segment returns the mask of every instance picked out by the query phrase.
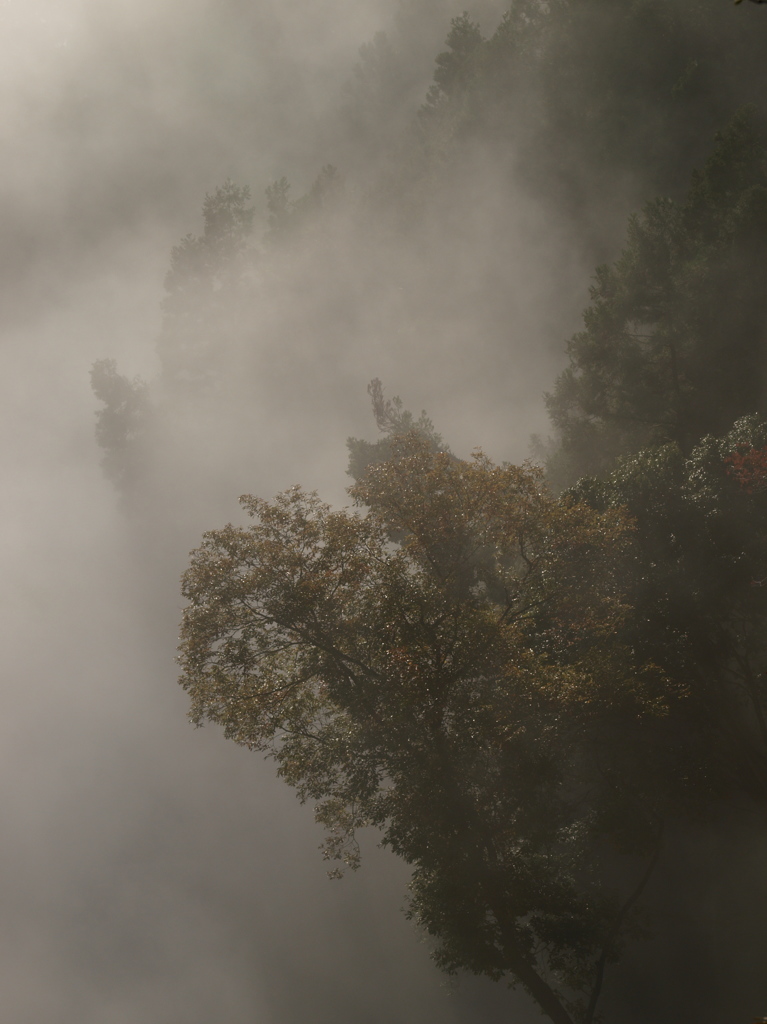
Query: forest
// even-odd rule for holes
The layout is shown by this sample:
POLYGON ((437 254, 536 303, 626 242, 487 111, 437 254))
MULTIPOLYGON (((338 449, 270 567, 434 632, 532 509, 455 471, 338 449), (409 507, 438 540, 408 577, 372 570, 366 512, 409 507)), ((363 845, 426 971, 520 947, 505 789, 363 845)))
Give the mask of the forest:
MULTIPOLYGON (((603 1024, 750 1022, 767 1014, 767 288, 767 12, 739 0, 516 0, 510 5, 402 0, 338 76, 340 80, 273 178, 226 160, 169 255, 150 370, 136 375, 106 350, 92 365, 96 442, 148 590, 154 574, 186 561, 178 663, 193 722, 251 752, 253 763, 291 787, 325 837, 318 855, 314 833, 298 836, 332 877, 381 870, 382 850, 407 867, 391 889, 438 969, 458 980, 486 978, 460 1019, 603 1024)), ((245 7, 230 6, 233 41, 245 7)))

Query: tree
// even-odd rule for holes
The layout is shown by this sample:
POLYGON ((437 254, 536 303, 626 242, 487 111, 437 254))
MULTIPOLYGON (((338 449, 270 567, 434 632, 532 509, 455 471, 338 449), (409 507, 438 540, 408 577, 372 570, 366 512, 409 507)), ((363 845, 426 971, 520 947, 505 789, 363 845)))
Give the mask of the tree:
POLYGON ((669 763, 669 782, 673 777, 683 805, 704 801, 708 814, 720 807, 743 806, 744 800, 767 819, 767 555, 767 423, 756 416, 741 418, 723 437, 705 436, 687 457, 676 443, 626 456, 605 480, 582 480, 570 493, 599 510, 626 508, 636 524, 632 574, 626 579, 627 597, 635 611, 623 623, 623 642, 635 651, 640 661, 659 665, 670 689, 685 697, 669 703, 663 726, 667 748, 676 752, 676 763, 669 763))
POLYGON ((255 252, 250 242, 254 210, 250 205, 250 189, 227 180, 211 194, 206 194, 203 204, 204 229, 201 236, 187 235, 171 250, 171 265, 165 279, 166 296, 163 303, 163 324, 157 347, 162 364, 163 383, 172 390, 195 393, 210 386, 217 375, 222 351, 228 340, 238 334, 240 302, 248 296, 252 279, 255 252))
POLYGON ((451 97, 466 89, 474 79, 477 68, 476 63, 477 55, 481 53, 485 43, 478 24, 472 21, 468 14, 464 12, 461 16, 452 19, 451 28, 446 39, 447 50, 439 54, 435 60, 434 84, 431 86, 426 103, 434 107, 442 97, 451 97))
MULTIPOLYGON (((561 214, 573 217, 585 242, 604 242, 604 220, 658 192, 675 194, 683 188, 691 167, 705 155, 700 144, 728 121, 740 104, 758 101, 764 118, 764 67, 759 40, 744 36, 728 12, 697 0, 647 0, 619 5, 603 0, 517 0, 487 39, 469 18, 455 19, 447 39, 448 49, 437 58, 433 85, 422 113, 426 133, 481 144, 508 173, 561 214)), ((466 146, 455 146, 458 159, 466 146)))
POLYGON ((98 359, 91 371, 91 388, 103 407, 96 412, 96 442, 105 451, 102 468, 124 498, 135 497, 139 478, 146 475, 151 462, 149 441, 156 442, 168 426, 169 394, 177 401, 183 395, 198 402, 201 392, 210 390, 221 371, 223 349, 241 331, 242 303, 249 298, 255 254, 249 240, 254 212, 249 205, 250 189, 227 181, 203 199, 204 230, 202 236, 186 235, 171 251, 170 269, 166 275, 162 330, 156 344, 161 363, 161 379, 150 384, 137 377, 132 380, 119 373, 115 359, 98 359))
POLYGON ((410 143, 410 122, 412 118, 412 106, 420 86, 420 60, 408 60, 405 54, 385 33, 378 31, 370 42, 360 47, 359 58, 342 90, 342 111, 349 135, 354 142, 351 155, 355 163, 364 161, 366 173, 373 171, 379 175, 385 166, 396 166, 406 157, 406 150, 410 143))
MULTIPOLYGON (((434 443, 435 435, 418 429, 386 436, 386 461, 371 461, 350 492, 359 510, 335 510, 296 487, 270 502, 249 496, 240 500, 255 524, 208 532, 183 579, 185 610, 180 643, 181 682, 191 696, 191 719, 221 724, 228 739, 268 754, 326 829, 325 857, 358 865, 357 831, 373 825, 386 845, 413 867, 409 913, 436 939, 435 960, 449 972, 464 969, 521 984, 555 1024, 593 1021, 606 963, 618 957, 636 902, 657 857, 664 801, 649 769, 636 787, 636 723, 664 714, 656 673, 637 670, 614 638, 627 610, 621 595, 622 561, 630 544, 631 526, 621 510, 595 511, 569 498, 555 499, 534 466, 497 466, 479 452, 464 462, 434 443), (615 886, 603 882, 599 856, 612 858, 615 886)), ((373 385, 377 416, 384 427, 407 417, 373 385)))
POLYGON ((291 200, 289 196, 291 185, 284 176, 266 188, 269 230, 265 240, 274 243, 294 235, 298 230, 317 218, 326 210, 335 206, 343 193, 343 180, 336 167, 330 164, 323 166, 307 193, 296 200, 291 200))
POLYGON ((91 371, 91 383, 94 394, 105 406, 96 412, 96 425, 95 432, 97 444, 103 449, 102 467, 107 477, 114 483, 118 490, 124 493, 130 489, 139 473, 142 456, 141 443, 146 433, 151 415, 151 406, 147 384, 137 377, 132 380, 118 373, 116 362, 110 358, 96 361, 91 371))
POLYGON ((347 439, 347 447, 349 454, 348 473, 355 481, 359 481, 372 464, 389 461, 393 457, 392 440, 405 434, 415 433, 435 452, 449 453, 449 449, 439 434, 435 431, 433 423, 423 410, 417 421, 410 411, 404 409, 400 398, 385 399, 381 381, 376 378, 368 385, 368 393, 371 397, 373 413, 378 429, 384 436, 374 443, 362 439, 352 438, 347 439))
POLYGON ((738 116, 717 138, 717 144, 702 173, 695 174, 684 205, 665 198, 655 200, 629 222, 627 246, 613 267, 599 266, 591 292, 592 304, 584 313, 585 330, 572 338, 568 346, 570 364, 546 399, 561 447, 551 467, 559 480, 608 471, 619 455, 672 441, 686 454, 706 433, 720 433, 742 414, 766 411, 763 358, 767 317, 767 300, 760 271, 767 257, 767 150, 747 111, 738 116))

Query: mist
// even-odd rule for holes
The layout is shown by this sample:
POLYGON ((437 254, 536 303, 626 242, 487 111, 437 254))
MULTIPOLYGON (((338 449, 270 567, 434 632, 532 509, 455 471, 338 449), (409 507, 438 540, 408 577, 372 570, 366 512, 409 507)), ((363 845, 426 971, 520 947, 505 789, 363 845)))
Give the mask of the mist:
MULTIPOLYGON (((184 494, 197 492, 192 512, 167 488, 155 490, 141 521, 130 523, 99 467, 88 373, 95 359, 115 356, 125 371, 153 376, 163 282, 171 246, 198 224, 202 196, 229 176, 262 187, 320 150, 316 134, 363 42, 382 26, 382 4, 357 4, 351 12, 320 3, 238 8, 236 4, 4 4, 1 198, 3 217, 3 545, 5 685, 3 815, 3 1016, 10 1022, 123 1022, 472 1020, 505 1011, 493 990, 451 993, 429 963, 427 950, 400 913, 407 873, 371 844, 365 872, 331 885, 318 851, 320 832, 266 763, 224 743, 213 731, 189 728, 173 661, 179 602, 177 579, 202 529, 237 513, 236 498, 245 489, 269 492, 308 476, 343 497, 346 435, 369 426, 365 386, 378 363, 366 338, 367 355, 316 389, 313 402, 303 405, 304 377, 288 410, 275 401, 251 413, 252 445, 243 437, 212 491, 190 445, 183 446, 184 494)), ((213 462, 230 441, 225 428, 206 443, 213 462)), ((236 396, 254 407, 261 395, 236 396)), ((284 360, 277 386, 287 389, 284 360)))
MULTIPOLYGON (((331 883, 318 850, 322 832, 267 762, 186 721, 187 699, 176 685, 175 644, 182 604, 177 581, 203 531, 242 518, 236 499, 244 492, 266 497, 299 482, 337 505, 348 505, 345 440, 375 435, 366 386, 375 377, 417 413, 424 408, 458 456, 480 446, 497 460, 525 460, 532 435, 549 429, 542 395, 565 364, 564 340, 578 328, 594 263, 619 246, 627 214, 646 194, 646 182, 623 176, 593 215, 569 212, 531 185, 524 133, 504 147, 468 146, 437 175, 431 165, 408 184, 420 212, 410 220, 386 198, 401 187, 403 165, 446 33, 466 4, 241 0, 137 0, 7 0, 0 10, 0 147, 2 352, 3 592, 6 713, 2 725, 3 1018, 11 1024, 265 1024, 381 1022, 465 1024, 539 1020, 527 997, 486 980, 441 977, 429 959, 429 944, 403 916, 408 870, 366 836, 362 870, 331 883), (202 200, 228 179, 251 188, 255 215, 252 284, 232 307, 231 331, 212 340, 215 369, 203 389, 183 393, 162 351, 164 282, 171 250, 187 233, 202 234, 202 200), (156 413, 131 495, 120 494, 101 470, 89 371, 102 358, 149 382, 156 413), (264 189, 285 175, 297 200, 328 163, 343 175, 343 202, 280 246, 261 242, 269 227, 264 189), (379 131, 364 127, 349 98, 360 50, 381 32, 398 42, 397 98, 379 131)), ((486 33, 493 32, 505 8, 489 0, 470 9, 486 33)), ((687 170, 708 142, 685 156, 687 170)))

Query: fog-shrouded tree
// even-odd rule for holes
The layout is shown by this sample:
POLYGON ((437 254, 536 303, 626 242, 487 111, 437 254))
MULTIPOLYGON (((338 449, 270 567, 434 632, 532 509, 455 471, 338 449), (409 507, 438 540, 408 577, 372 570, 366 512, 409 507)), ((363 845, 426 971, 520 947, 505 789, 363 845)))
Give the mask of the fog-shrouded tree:
POLYGON ((290 198, 291 184, 285 176, 271 183, 266 189, 269 229, 264 239, 272 244, 283 243, 289 239, 300 240, 300 231, 315 222, 323 212, 333 208, 338 202, 344 191, 343 177, 335 166, 327 164, 321 170, 306 193, 295 200, 290 198))
POLYGON ((347 157, 370 174, 396 171, 398 164, 407 159, 412 142, 413 110, 421 100, 421 86, 428 60, 415 60, 403 50, 407 42, 400 32, 395 44, 387 33, 379 30, 369 43, 363 44, 359 51, 359 57, 342 89, 342 115, 350 135, 347 157))
POLYGON ((325 857, 354 866, 359 862, 358 831, 373 826, 387 846, 413 868, 408 912, 433 936, 435 960, 449 972, 465 970, 521 985, 555 1024, 593 1021, 606 965, 617 959, 632 925, 634 907, 657 859, 662 824, 669 808, 666 791, 642 751, 642 723, 667 715, 663 679, 653 667, 641 668, 617 639, 627 612, 621 585, 633 531, 622 509, 595 510, 568 497, 553 497, 535 466, 495 465, 480 452, 463 461, 444 449, 426 416, 415 422, 397 402, 386 403, 376 381, 371 390, 386 452, 351 444, 354 509, 333 509, 297 487, 269 501, 247 496, 241 502, 255 523, 208 532, 184 577, 185 611, 180 644, 181 682, 190 695, 192 721, 218 723, 234 742, 267 753, 326 829, 325 857))
POLYGON ((384 435, 375 442, 370 442, 363 439, 349 438, 347 444, 349 454, 348 475, 358 482, 371 464, 388 461, 393 457, 392 440, 409 433, 417 434, 435 452, 450 453, 449 448, 435 429, 432 421, 423 410, 417 420, 410 411, 405 409, 400 398, 385 399, 381 381, 376 378, 368 386, 374 418, 379 431, 384 435))
POLYGON ((217 415, 228 402, 227 388, 232 386, 230 360, 252 344, 263 286, 259 273, 265 259, 280 244, 317 222, 337 201, 343 190, 343 179, 332 165, 324 166, 306 193, 294 201, 289 198, 290 186, 285 177, 266 188, 266 207, 269 227, 263 239, 256 238, 253 226, 255 212, 248 187, 228 180, 205 196, 202 206, 203 231, 198 235, 189 233, 172 248, 161 309, 161 326, 155 345, 161 369, 153 380, 130 379, 119 373, 115 359, 97 360, 91 372, 92 391, 103 406, 97 411, 96 442, 104 450, 103 469, 125 499, 135 497, 154 468, 162 476, 164 467, 152 465, 158 450, 173 433, 184 433, 183 416, 217 415), (175 419, 181 420, 181 428, 174 428, 175 419))
POLYGON ((767 114, 763 99, 767 79, 758 33, 744 33, 735 13, 697 0, 645 0, 620 6, 605 0, 519 0, 504 14, 493 31, 485 35, 471 13, 453 19, 445 50, 437 56, 434 82, 421 113, 424 126, 440 143, 437 150, 458 156, 477 144, 507 163, 509 177, 522 182, 538 196, 575 220, 586 234, 594 230, 595 210, 608 210, 621 191, 636 200, 661 190, 677 193, 690 169, 705 153, 705 143, 744 103, 755 102, 762 126, 767 114))
POLYGON ((250 189, 228 180, 205 197, 203 204, 203 233, 198 236, 188 234, 172 250, 169 270, 166 276, 162 329, 157 345, 162 367, 163 385, 174 392, 196 392, 210 386, 217 375, 227 343, 239 335, 243 300, 247 299, 256 253, 251 239, 254 209, 250 204, 250 189))
POLYGON ((142 443, 148 429, 151 415, 151 405, 147 383, 138 377, 130 379, 118 372, 116 362, 111 359, 102 359, 95 363, 91 372, 91 384, 94 394, 103 404, 103 408, 97 411, 95 435, 97 443, 103 451, 102 467, 106 475, 120 492, 126 492, 133 486, 141 471, 141 463, 145 455, 142 443))
POLYGON ((125 499, 135 495, 150 468, 152 444, 167 425, 170 395, 175 403, 184 398, 195 400, 213 387, 219 375, 226 344, 238 331, 244 303, 248 299, 256 252, 250 241, 254 213, 248 188, 228 181, 204 197, 203 208, 204 231, 200 236, 187 235, 171 250, 170 267, 164 282, 166 294, 162 304, 162 326, 156 345, 161 367, 159 378, 149 382, 120 374, 115 359, 97 360, 91 372, 91 388, 103 407, 97 411, 96 440, 105 453, 101 463, 105 472, 125 499))
POLYGON ((743 112, 717 137, 716 147, 702 172, 695 174, 684 203, 660 197, 629 221, 627 245, 614 265, 598 267, 590 305, 584 314, 585 330, 571 338, 568 348, 570 365, 559 378, 547 401, 559 442, 551 467, 554 477, 562 481, 609 470, 619 455, 672 441, 687 454, 704 434, 724 432, 740 415, 767 411, 764 354, 767 337, 767 297, 762 274, 767 258, 767 149, 748 112, 743 112))
MULTIPOLYGON (((323 289, 350 303, 349 268, 383 267, 371 257, 394 225, 398 253, 432 256, 437 248, 407 249, 410 240, 446 238, 440 218, 449 207, 471 222, 483 181, 490 179, 499 228, 476 257, 494 264, 506 214, 523 194, 568 217, 580 255, 604 248, 631 207, 664 190, 631 224, 624 256, 598 273, 585 331, 570 344, 571 365, 550 396, 559 449, 550 467, 557 486, 597 473, 557 499, 535 469, 456 458, 424 414, 418 419, 371 387, 380 440, 350 442, 353 510, 334 510, 298 489, 270 501, 244 500, 255 525, 213 531, 195 554, 183 588, 188 602, 180 655, 195 722, 219 722, 232 740, 272 755, 283 778, 316 807, 331 863, 358 863, 357 833, 370 825, 413 869, 409 912, 432 936, 439 965, 521 984, 555 1024, 595 1022, 605 971, 638 926, 634 913, 657 859, 664 820, 714 817, 726 803, 764 808, 767 783, 764 488, 767 437, 756 419, 730 426, 743 413, 764 412, 765 118, 766 64, 756 35, 720 36, 717 6, 742 25, 744 13, 697 0, 518 0, 492 32, 470 12, 454 19, 418 119, 413 84, 429 76, 402 65, 408 41, 377 36, 364 50, 342 98, 351 132, 342 155, 364 146, 348 190, 322 144, 319 176, 303 198, 292 199, 287 176, 267 189, 268 234, 257 243, 248 188, 228 182, 205 199, 203 234, 187 236, 173 251, 158 347, 162 374, 148 386, 122 376, 110 359, 93 368, 105 469, 122 490, 135 489, 152 444, 184 401, 194 417, 206 400, 213 419, 233 401, 232 374, 256 372, 244 356, 224 369, 228 350, 255 351, 259 269, 271 263, 287 282, 300 247, 323 269, 323 289), (749 95, 758 106, 719 134, 716 152, 683 197, 684 180, 712 134, 749 95), (317 242, 338 211, 344 234, 343 272, 332 276, 317 242)), ((507 342, 509 316, 482 316, 494 303, 471 300, 473 333, 489 345, 507 342)), ((309 302, 290 331, 320 346, 328 324, 309 302)), ((413 306, 424 279, 396 277, 413 306)), ((295 296, 304 284, 299 271, 284 292, 295 296)), ((310 182, 306 167, 289 171, 310 182)))
MULTIPOLYGON (((602 258, 630 206, 614 197, 628 192, 634 205, 660 186, 674 191, 715 127, 722 125, 745 96, 757 103, 755 123, 765 122, 762 83, 767 67, 750 32, 723 46, 716 6, 693 0, 648 0, 623 6, 601 0, 521 0, 492 27, 492 4, 475 4, 438 30, 424 25, 456 11, 436 2, 405 4, 388 36, 378 34, 363 48, 338 103, 339 120, 310 167, 290 168, 297 181, 313 181, 304 194, 292 195, 288 177, 279 178, 267 189, 267 237, 257 239, 249 188, 228 181, 205 197, 202 232, 186 236, 173 250, 157 347, 162 374, 149 384, 157 432, 185 401, 193 416, 199 403, 231 407, 231 377, 259 373, 246 354, 259 351, 260 299, 269 292, 271 325, 285 314, 293 332, 326 322, 329 307, 339 311, 339 327, 366 313, 366 288, 381 272, 381 254, 391 245, 402 255, 391 276, 412 319, 426 315, 440 331, 443 312, 436 292, 424 291, 422 277, 396 273, 412 256, 442 275, 439 294, 448 294, 460 270, 442 241, 446 217, 469 228, 476 219, 477 196, 487 173, 499 228, 483 242, 471 231, 479 262, 495 269, 519 189, 577 226, 571 236, 590 264, 602 258), (290 257, 291 250, 323 267, 322 301, 297 324, 291 294, 302 287, 307 263, 290 257), (275 318, 274 280, 283 282, 286 297, 275 318), (423 48, 447 28, 447 42, 440 53, 423 48), (433 68, 433 87, 427 96, 430 64, 433 68)), ((465 304, 473 333, 487 346, 507 344, 510 308, 503 299, 494 272, 478 275, 485 282, 480 300, 465 304)), ((132 441, 110 455, 113 479, 134 480, 144 456, 132 441), (121 476, 115 468, 131 450, 134 468, 121 476)), ((728 305, 737 314, 748 273, 736 282, 737 301, 728 305)), ((740 24, 744 19, 727 7, 729 19, 740 24)), ((578 471, 599 470, 593 460, 578 471)), ((112 431, 99 437, 111 444, 112 431)))

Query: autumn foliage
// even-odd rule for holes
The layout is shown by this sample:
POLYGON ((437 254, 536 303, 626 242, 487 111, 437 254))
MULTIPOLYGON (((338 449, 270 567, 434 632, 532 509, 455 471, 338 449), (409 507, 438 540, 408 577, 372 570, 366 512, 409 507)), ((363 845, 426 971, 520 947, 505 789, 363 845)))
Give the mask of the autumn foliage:
POLYGON ((623 510, 599 510, 551 495, 535 466, 495 465, 479 451, 467 462, 435 448, 416 431, 391 438, 388 460, 372 465, 350 492, 357 509, 334 509, 296 487, 271 500, 241 499, 254 524, 208 532, 184 578, 185 611, 179 656, 194 722, 218 722, 233 741, 267 752, 327 830, 325 856, 357 866, 357 830, 375 825, 387 846, 413 866, 411 911, 437 940, 436 959, 448 970, 466 969, 521 982, 553 1021, 591 1020, 605 962, 617 954, 621 894, 604 889, 593 859, 594 836, 622 845, 630 833, 639 857, 650 851, 657 823, 644 807, 614 799, 621 788, 620 755, 593 739, 604 716, 631 722, 662 713, 647 677, 636 670, 616 639, 627 612, 620 584, 633 530, 623 510))
POLYGON ((767 448, 756 449, 745 444, 740 444, 735 451, 725 457, 724 461, 727 467, 727 473, 734 478, 743 489, 749 494, 757 493, 767 489, 767 448))

